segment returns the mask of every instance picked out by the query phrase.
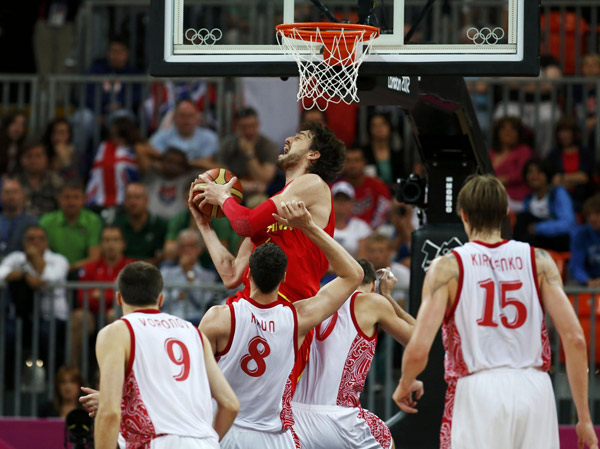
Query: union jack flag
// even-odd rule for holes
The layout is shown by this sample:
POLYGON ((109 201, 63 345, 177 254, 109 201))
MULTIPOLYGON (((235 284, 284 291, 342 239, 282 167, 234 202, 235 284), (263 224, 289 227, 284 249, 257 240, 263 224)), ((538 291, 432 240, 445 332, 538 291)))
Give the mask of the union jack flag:
POLYGON ((139 181, 140 177, 139 173, 134 149, 126 146, 118 146, 114 142, 106 141, 101 143, 95 157, 86 190, 86 205, 90 206, 109 207, 123 204, 125 196, 125 192, 128 184, 139 181))

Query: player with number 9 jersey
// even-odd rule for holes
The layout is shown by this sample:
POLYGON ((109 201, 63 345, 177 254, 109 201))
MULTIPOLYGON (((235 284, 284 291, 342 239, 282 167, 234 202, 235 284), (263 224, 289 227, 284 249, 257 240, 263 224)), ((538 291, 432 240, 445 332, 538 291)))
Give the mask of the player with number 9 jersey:
POLYGON ((200 438, 212 442, 212 447, 218 447, 218 437, 211 425, 213 415, 211 395, 205 364, 203 353, 203 344, 199 331, 193 324, 174 316, 160 312, 154 308, 129 314, 121 319, 126 323, 130 333, 131 349, 123 393, 121 431, 126 441, 149 441, 161 435, 170 434, 200 438))

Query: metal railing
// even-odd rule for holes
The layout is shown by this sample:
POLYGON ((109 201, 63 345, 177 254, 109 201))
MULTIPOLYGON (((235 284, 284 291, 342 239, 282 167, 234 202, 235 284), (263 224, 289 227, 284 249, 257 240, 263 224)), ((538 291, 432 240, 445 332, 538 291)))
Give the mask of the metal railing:
MULTIPOLYGON (((233 111, 243 97, 242 83, 229 83, 223 78, 209 78, 191 81, 160 79, 143 76, 130 76, 112 77, 67 75, 51 76, 44 79, 31 75, 0 75, 0 105, 2 112, 22 108, 29 116, 31 138, 39 137, 48 122, 56 117, 66 117, 74 124, 76 148, 89 145, 96 149, 102 129, 113 114, 127 114, 136 119, 143 137, 147 137, 155 128, 177 97, 173 92, 173 86, 195 97, 205 96, 204 120, 222 136, 233 132, 233 111), (121 102, 119 109, 111 109, 106 105, 114 105, 121 102)), ((569 77, 547 79, 541 78, 468 78, 467 82, 479 123, 491 147, 494 120, 506 114, 519 116, 535 138, 533 144, 538 154, 544 157, 554 145, 554 126, 561 116, 568 114, 577 116, 581 124, 584 144, 596 153, 596 160, 600 160, 600 120, 596 120, 592 127, 585 126, 587 116, 597 117, 599 110, 590 111, 587 99, 600 92, 600 78, 569 77)), ((409 121, 399 108, 392 108, 393 122, 407 145, 411 142, 409 121)), ((357 142, 367 143, 369 108, 361 106, 357 142)))
MULTIPOLYGON (((3 362, 0 371, 0 416, 36 416, 40 403, 52 400, 54 392, 53 386, 55 374, 60 364, 69 364, 75 355, 70 352, 73 347, 71 319, 73 307, 69 311, 69 319, 65 322, 45 318, 42 313, 41 296, 37 295, 28 321, 25 317, 11 318, 10 304, 6 289, 0 289, 0 358, 3 362)), ((397 346, 389 335, 381 333, 377 350, 367 380, 367 386, 362 398, 364 406, 386 420, 398 421, 403 415, 398 410, 391 397, 400 375, 400 359, 394 358, 397 346)), ((589 343, 589 394, 592 417, 596 423, 600 418, 600 328, 597 323, 600 312, 600 290, 567 286, 566 291, 571 297, 589 343)), ((559 338, 551 324, 549 330, 552 353, 552 366, 550 373, 554 387, 559 419, 562 424, 574 424, 576 419, 559 338)), ((108 322, 107 316, 101 313, 96 317, 95 332, 89 332, 87 320, 82 320, 80 362, 78 367, 84 375, 89 385, 94 385, 96 370, 92 355, 96 332, 108 322)), ((103 310, 106 303, 106 290, 112 290, 115 286, 111 283, 90 283, 68 282, 52 288, 66 288, 68 297, 83 289, 83 311, 86 316, 90 309, 89 289, 100 289, 99 310, 103 310)), ((167 298, 171 290, 193 290, 202 294, 204 307, 223 300, 232 293, 219 284, 196 286, 165 285, 165 291, 167 298)), ((166 300, 162 310, 168 313, 176 300, 166 300)), ((120 309, 115 305, 116 317, 120 316, 120 309)), ((189 317, 188 311, 184 309, 183 318, 189 317)), ((50 317, 55 312, 51 306, 50 317)))

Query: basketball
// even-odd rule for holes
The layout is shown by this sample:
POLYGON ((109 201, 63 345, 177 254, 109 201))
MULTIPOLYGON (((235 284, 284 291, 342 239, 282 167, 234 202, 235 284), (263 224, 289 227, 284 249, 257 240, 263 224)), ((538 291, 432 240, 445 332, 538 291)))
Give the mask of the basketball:
MULTIPOLYGON (((230 170, 223 168, 216 168, 205 171, 203 174, 207 175, 213 182, 218 184, 223 185, 230 181, 235 175, 230 170)), ((220 206, 208 204, 204 205, 202 208, 198 208, 199 204, 195 204, 203 215, 212 219, 222 217, 224 216, 223 212, 220 206)), ((243 198, 243 192, 242 185, 239 179, 233 184, 231 192, 233 198, 240 204, 243 198)), ((198 182, 197 185, 202 185, 202 182, 198 182)))

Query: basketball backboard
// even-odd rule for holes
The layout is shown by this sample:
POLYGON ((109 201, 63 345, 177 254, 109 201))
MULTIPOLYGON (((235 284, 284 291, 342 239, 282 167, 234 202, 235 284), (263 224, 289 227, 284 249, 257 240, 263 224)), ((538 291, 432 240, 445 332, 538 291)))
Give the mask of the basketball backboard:
MULTIPOLYGON (((381 28, 381 35, 373 43, 371 52, 360 69, 361 76, 451 74, 469 76, 537 75, 539 70, 539 0, 378 0, 373 12, 371 23, 381 28), (411 27, 418 23, 409 40, 405 38, 411 27)), ((297 67, 293 59, 283 53, 276 41, 275 26, 282 23, 327 21, 311 0, 151 0, 151 75, 159 76, 297 76, 297 67)), ((356 23, 358 19, 358 0, 320 0, 336 17, 356 23)))

